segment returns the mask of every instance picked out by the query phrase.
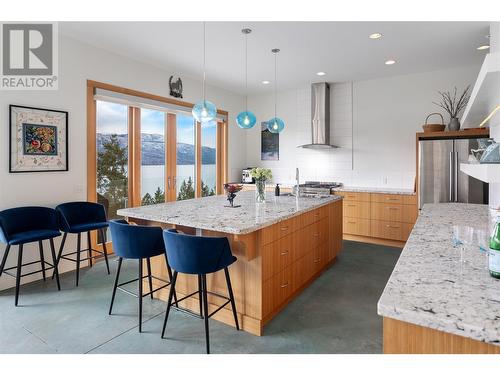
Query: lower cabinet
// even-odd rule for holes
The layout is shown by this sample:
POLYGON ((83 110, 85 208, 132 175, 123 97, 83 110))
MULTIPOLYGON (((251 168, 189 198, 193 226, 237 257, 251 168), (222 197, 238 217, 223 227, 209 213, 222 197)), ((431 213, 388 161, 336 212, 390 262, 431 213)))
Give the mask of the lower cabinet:
POLYGON ((290 226, 294 230, 283 236, 281 230, 270 229, 263 237, 263 241, 271 241, 262 246, 262 265, 263 295, 262 314, 264 318, 284 304, 293 294, 306 284, 335 258, 341 249, 342 243, 342 220, 341 222, 342 201, 337 201, 332 204, 304 214, 293 220, 303 224, 291 225, 284 223, 275 224, 280 228, 290 226), (275 233, 273 237, 268 233, 275 233))

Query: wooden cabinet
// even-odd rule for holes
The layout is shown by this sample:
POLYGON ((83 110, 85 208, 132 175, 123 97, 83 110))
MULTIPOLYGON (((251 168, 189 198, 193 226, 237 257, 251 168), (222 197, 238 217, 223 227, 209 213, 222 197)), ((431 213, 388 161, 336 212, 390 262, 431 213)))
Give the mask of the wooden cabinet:
POLYGON ((418 216, 417 201, 416 195, 389 194, 358 192, 336 192, 335 194, 340 195, 344 197, 343 215, 343 232, 345 238, 368 242, 380 243, 384 240, 390 240, 385 242, 392 245, 402 245, 407 239, 418 216))

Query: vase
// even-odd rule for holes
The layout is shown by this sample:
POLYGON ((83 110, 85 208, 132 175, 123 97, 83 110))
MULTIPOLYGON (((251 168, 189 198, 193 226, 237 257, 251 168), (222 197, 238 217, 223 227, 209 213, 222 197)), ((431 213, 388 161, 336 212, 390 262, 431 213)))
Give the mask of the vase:
POLYGON ((265 203, 265 180, 256 180, 255 183, 256 187, 255 194, 255 198, 257 203, 265 203))
POLYGON ((458 118, 454 117, 452 118, 450 118, 450 123, 449 121, 448 127, 449 131, 456 131, 460 130, 460 122, 458 118))

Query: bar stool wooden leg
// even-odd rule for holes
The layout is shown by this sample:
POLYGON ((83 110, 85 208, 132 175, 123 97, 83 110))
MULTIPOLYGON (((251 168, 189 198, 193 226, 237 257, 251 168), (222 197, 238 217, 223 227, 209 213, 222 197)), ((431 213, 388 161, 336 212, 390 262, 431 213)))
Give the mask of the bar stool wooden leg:
POLYGON ((151 265, 150 258, 147 258, 146 261, 147 263, 148 277, 150 292, 150 297, 152 301, 153 299, 153 289, 152 278, 151 265))
POLYGON ((39 242, 39 249, 41 265, 43 279, 45 282, 46 278, 45 265, 44 257, 44 254, 43 243, 41 239, 39 242))
POLYGON ((91 235, 90 231, 91 230, 87 231, 87 235, 88 249, 89 266, 92 267, 93 265, 92 257, 91 242, 91 235))
POLYGON ((77 251, 76 270, 76 286, 80 285, 79 284, 79 277, 80 265, 81 247, 81 233, 78 233, 77 236, 77 251))
POLYGON ((235 301, 232 288, 231 283, 229 272, 227 267, 224 269, 226 280, 231 305, 234 318, 237 331, 238 329, 239 331, 239 325, 238 321, 236 308, 235 301))
MULTIPOLYGON (((56 262, 54 266, 57 267, 59 262, 60 262, 60 258, 61 258, 65 243, 67 237, 67 233, 65 231, 63 235, 63 236, 59 250, 56 260, 56 262)), ((55 268, 51 278, 54 279, 55 272, 55 268)))
POLYGON ((112 294, 112 296, 109 311, 109 315, 113 314, 112 313, 112 310, 115 297, 117 288, 118 285, 120 272, 123 259, 123 258, 120 257, 118 260, 118 264, 116 276, 112 294))
POLYGON ((108 257, 106 245, 105 237, 103 228, 100 228, 101 236, 103 240, 103 244, 102 242, 104 256, 107 269, 108 275, 110 274, 110 271, 108 257))
POLYGON ((175 288, 178 272, 174 270, 173 276, 171 280, 169 295, 167 305, 167 310, 166 310, 164 322, 162 330, 161 338, 163 339, 165 335, 166 326, 170 310, 172 303, 173 296, 175 292, 175 288))
POLYGON ((19 291, 20 285, 22 262, 23 244, 19 244, 18 260, 17 269, 16 280, 15 299, 15 306, 18 306, 19 291))
POLYGON ((143 289, 143 264, 142 259, 139 259, 139 294, 139 332, 142 332, 142 309, 143 289))
POLYGON ((0 265, 0 277, 2 274, 7 260, 11 245, 7 245, 5 251, 5 252, 3 256, 2 261, 0 265))
POLYGON ((209 321, 208 300, 208 295, 207 290, 206 275, 204 274, 203 273, 202 278, 203 295, 204 313, 205 332, 206 340, 206 354, 210 354, 209 332, 209 321))
POLYGON ((53 238, 50 238, 49 240, 51 251, 52 259, 54 266, 54 272, 57 284, 57 285, 59 291, 61 290, 60 286, 60 282, 57 263, 56 259, 55 248, 55 247, 53 238))
MULTIPOLYGON (((171 267, 169 266, 168 259, 166 254, 165 252, 165 256, 167 271, 169 276, 169 280, 171 284, 173 279, 171 267)), ((176 308, 177 307, 178 309, 178 306, 177 297, 176 292, 174 287, 173 296, 176 308)), ((172 284, 170 287, 172 288, 172 284)))

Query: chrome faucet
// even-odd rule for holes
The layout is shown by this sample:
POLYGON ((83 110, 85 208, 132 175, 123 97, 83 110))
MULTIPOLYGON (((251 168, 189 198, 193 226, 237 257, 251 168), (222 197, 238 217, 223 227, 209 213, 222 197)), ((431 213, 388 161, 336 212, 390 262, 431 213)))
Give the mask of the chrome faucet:
POLYGON ((299 185, 300 185, 299 180, 299 168, 296 168, 296 185, 295 189, 297 198, 300 194, 299 185))

